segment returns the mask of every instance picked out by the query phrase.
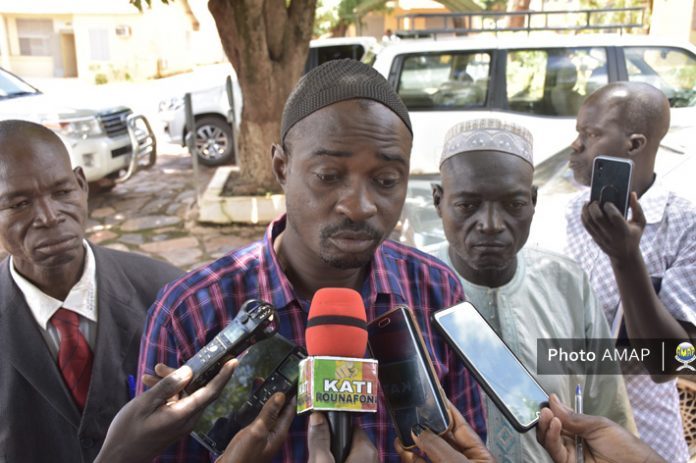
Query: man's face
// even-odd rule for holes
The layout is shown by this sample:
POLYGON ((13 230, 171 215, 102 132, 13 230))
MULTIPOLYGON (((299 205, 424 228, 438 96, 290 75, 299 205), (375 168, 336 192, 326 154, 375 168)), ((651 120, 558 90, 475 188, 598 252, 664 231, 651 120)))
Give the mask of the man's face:
POLYGON ((412 136, 403 121, 393 112, 381 104, 365 100, 347 100, 322 108, 301 121, 291 129, 286 138, 287 153, 273 164, 286 196, 288 231, 296 234, 304 248, 291 251, 303 253, 309 261, 317 259, 337 269, 359 268, 369 263, 377 247, 390 233, 398 220, 406 196, 412 136))
POLYGON ((626 157, 631 145, 629 135, 621 125, 618 108, 612 106, 596 98, 582 105, 578 114, 576 128, 578 135, 571 145, 572 151, 569 164, 576 181, 583 185, 590 186, 593 162, 597 156, 602 155, 621 157, 626 157))
POLYGON ((516 156, 495 151, 481 151, 457 155, 445 161, 442 170, 442 191, 434 193, 436 206, 443 223, 444 231, 454 253, 453 262, 464 278, 470 281, 481 281, 482 276, 516 268, 516 255, 526 242, 534 213, 532 187, 533 169, 530 164, 516 156))
POLYGON ((71 170, 65 148, 58 142, 34 138, 30 143, 20 143, 10 140, 0 150, 6 152, 4 156, 0 152, 0 239, 4 248, 13 256, 15 266, 20 273, 28 276, 67 264, 82 256, 84 229, 87 206, 87 184, 81 169, 71 170))

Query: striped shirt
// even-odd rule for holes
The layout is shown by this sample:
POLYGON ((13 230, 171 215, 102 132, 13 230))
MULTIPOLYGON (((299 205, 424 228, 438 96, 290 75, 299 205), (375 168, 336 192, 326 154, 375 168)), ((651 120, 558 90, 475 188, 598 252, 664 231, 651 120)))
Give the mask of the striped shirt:
MULTIPOLYGON (((279 333, 299 345, 305 346, 305 331, 310 301, 298 298, 294 293, 292 285, 282 271, 272 245, 275 238, 284 230, 286 222, 284 216, 269 226, 263 239, 244 248, 234 251, 164 287, 149 312, 141 346, 138 379, 145 373, 152 374, 155 363, 164 363, 170 366, 182 365, 229 323, 246 300, 254 298, 270 302, 277 309, 279 318, 279 333)), ((415 249, 386 240, 376 251, 361 291, 369 321, 400 304, 406 304, 413 310, 444 391, 450 400, 462 413, 474 430, 484 439, 486 426, 480 391, 460 361, 431 324, 430 315, 435 310, 452 306, 464 299, 460 282, 451 270, 442 262, 415 249)), ((381 397, 380 407, 375 415, 362 414, 359 418, 360 427, 365 430, 378 450, 380 461, 400 461, 392 444, 396 435, 381 397)), ((307 415, 295 419, 280 454, 273 460, 279 462, 305 462, 308 456, 306 441, 307 415)), ((211 456, 193 438, 185 438, 166 450, 156 461, 165 462, 210 462, 211 456)), ((142 392, 144 386, 139 382, 137 391, 142 392)))
MULTIPOLYGON (((646 220, 646 225, 640 241, 640 249, 651 279, 660 282, 657 294, 665 307, 676 320, 696 326, 696 208, 686 200, 665 189, 657 181, 639 198, 646 220)), ((625 373, 634 373, 625 376, 626 385, 640 437, 670 463, 686 463, 689 457, 683 431, 676 380, 656 384, 638 361, 626 366, 625 373)), ((610 326, 620 326, 622 314, 616 314, 621 300, 609 258, 601 250, 583 226, 581 219, 582 206, 589 201, 589 190, 578 195, 569 205, 566 216, 567 253, 581 265, 587 274, 610 326)))

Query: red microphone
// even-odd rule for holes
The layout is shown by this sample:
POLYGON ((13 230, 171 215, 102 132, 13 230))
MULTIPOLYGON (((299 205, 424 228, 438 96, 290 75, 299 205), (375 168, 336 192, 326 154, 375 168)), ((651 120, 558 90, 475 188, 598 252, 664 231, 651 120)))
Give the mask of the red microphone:
POLYGON ((310 306, 307 325, 305 335, 307 351, 310 356, 335 356, 342 357, 363 358, 367 347, 366 311, 360 294, 356 290, 345 288, 322 288, 315 293, 310 306))
POLYGON ((298 388, 298 413, 313 410, 327 412, 331 435, 331 451, 337 463, 344 462, 349 454, 352 440, 352 412, 377 412, 377 360, 363 358, 367 347, 367 328, 365 308, 360 294, 353 289, 343 288, 322 288, 315 293, 310 306, 305 336, 309 357, 301 361, 298 388))

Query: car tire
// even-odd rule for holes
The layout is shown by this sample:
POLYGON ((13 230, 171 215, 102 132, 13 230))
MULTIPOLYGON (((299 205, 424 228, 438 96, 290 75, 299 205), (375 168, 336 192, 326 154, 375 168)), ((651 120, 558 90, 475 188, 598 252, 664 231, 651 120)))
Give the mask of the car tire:
POLYGON ((194 140, 199 162, 204 165, 211 166, 217 166, 227 164, 236 164, 236 159, 234 148, 234 136, 232 128, 225 119, 212 116, 206 116, 196 120, 196 130, 194 140))

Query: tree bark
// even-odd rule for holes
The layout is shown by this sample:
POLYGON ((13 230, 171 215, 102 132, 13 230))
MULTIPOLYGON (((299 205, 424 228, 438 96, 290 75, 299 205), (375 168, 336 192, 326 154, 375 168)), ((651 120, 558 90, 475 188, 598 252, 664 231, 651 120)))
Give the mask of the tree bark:
MULTIPOLYGON (((510 19, 510 27, 520 28, 525 26, 525 16, 520 15, 518 16, 512 16, 510 19)), ((530 0, 516 0, 513 11, 525 11, 529 9, 530 0)))
POLYGON ((238 192, 261 193, 279 190, 271 169, 271 144, 280 142, 280 122, 285 101, 303 72, 311 36, 316 4, 316 0, 229 0, 209 0, 208 7, 215 21, 224 51, 236 72, 243 97, 243 108, 238 140, 240 175, 246 185, 239 185, 238 192))

